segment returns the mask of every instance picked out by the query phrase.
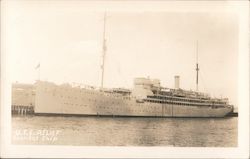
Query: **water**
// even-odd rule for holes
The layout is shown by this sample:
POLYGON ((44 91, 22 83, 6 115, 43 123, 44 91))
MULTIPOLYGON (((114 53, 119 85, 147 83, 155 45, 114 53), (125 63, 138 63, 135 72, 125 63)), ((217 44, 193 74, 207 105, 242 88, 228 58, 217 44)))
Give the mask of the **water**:
POLYGON ((237 125, 238 121, 236 117, 224 118, 128 118, 96 117, 58 117, 36 116, 23 117, 17 116, 12 118, 12 144, 39 144, 62 145, 93 146, 166 146, 173 147, 171 146, 182 147, 237 147, 237 125))

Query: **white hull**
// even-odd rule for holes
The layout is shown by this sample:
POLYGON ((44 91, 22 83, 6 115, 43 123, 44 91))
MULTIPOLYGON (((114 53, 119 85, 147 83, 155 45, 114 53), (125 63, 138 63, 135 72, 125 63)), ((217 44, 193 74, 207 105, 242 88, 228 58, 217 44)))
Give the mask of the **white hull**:
POLYGON ((233 110, 229 107, 214 108, 206 106, 188 106, 168 104, 146 102, 142 103, 138 103, 135 98, 131 98, 104 93, 96 90, 75 88, 62 86, 59 86, 45 82, 38 82, 36 85, 35 108, 34 111, 38 114, 60 114, 83 115, 101 115, 124 116, 135 116, 170 117, 223 117, 233 110))

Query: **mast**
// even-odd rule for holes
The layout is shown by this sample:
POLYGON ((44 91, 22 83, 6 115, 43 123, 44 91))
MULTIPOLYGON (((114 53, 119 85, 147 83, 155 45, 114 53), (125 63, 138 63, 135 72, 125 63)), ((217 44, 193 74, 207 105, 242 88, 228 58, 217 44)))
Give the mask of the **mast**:
POLYGON ((196 91, 198 91, 198 85, 199 75, 199 71, 198 58, 198 41, 197 39, 196 50, 196 91))
POLYGON ((106 29, 106 12, 104 13, 104 17, 103 32, 103 46, 102 53, 103 51, 102 58, 102 62, 101 67, 102 71, 101 84, 101 88, 103 88, 104 78, 104 73, 105 61, 106 49, 107 51, 106 44, 106 33, 105 35, 106 29))

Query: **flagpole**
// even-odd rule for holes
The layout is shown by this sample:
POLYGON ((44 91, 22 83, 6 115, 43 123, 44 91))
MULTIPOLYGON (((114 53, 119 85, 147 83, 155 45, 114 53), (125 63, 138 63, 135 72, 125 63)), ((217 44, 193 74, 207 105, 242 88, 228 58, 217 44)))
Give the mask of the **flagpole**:
POLYGON ((40 67, 39 65, 38 76, 38 81, 40 81, 40 67))
POLYGON ((38 79, 36 80, 40 81, 40 61, 39 63, 35 68, 36 71, 38 68, 38 79))

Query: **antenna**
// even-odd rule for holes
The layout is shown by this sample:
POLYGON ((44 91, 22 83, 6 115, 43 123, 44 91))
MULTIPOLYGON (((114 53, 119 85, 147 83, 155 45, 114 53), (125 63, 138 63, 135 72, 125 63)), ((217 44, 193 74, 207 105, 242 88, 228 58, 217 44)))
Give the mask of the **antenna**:
POLYGON ((103 47, 102 52, 103 50, 102 58, 102 62, 101 67, 102 71, 101 84, 101 88, 103 88, 104 78, 104 73, 105 61, 106 49, 107 51, 106 44, 106 33, 105 35, 106 29, 106 12, 105 10, 104 17, 103 32, 103 47))
POLYGON ((197 39, 196 48, 196 91, 198 91, 198 85, 199 75, 199 71, 198 58, 198 41, 197 39))

